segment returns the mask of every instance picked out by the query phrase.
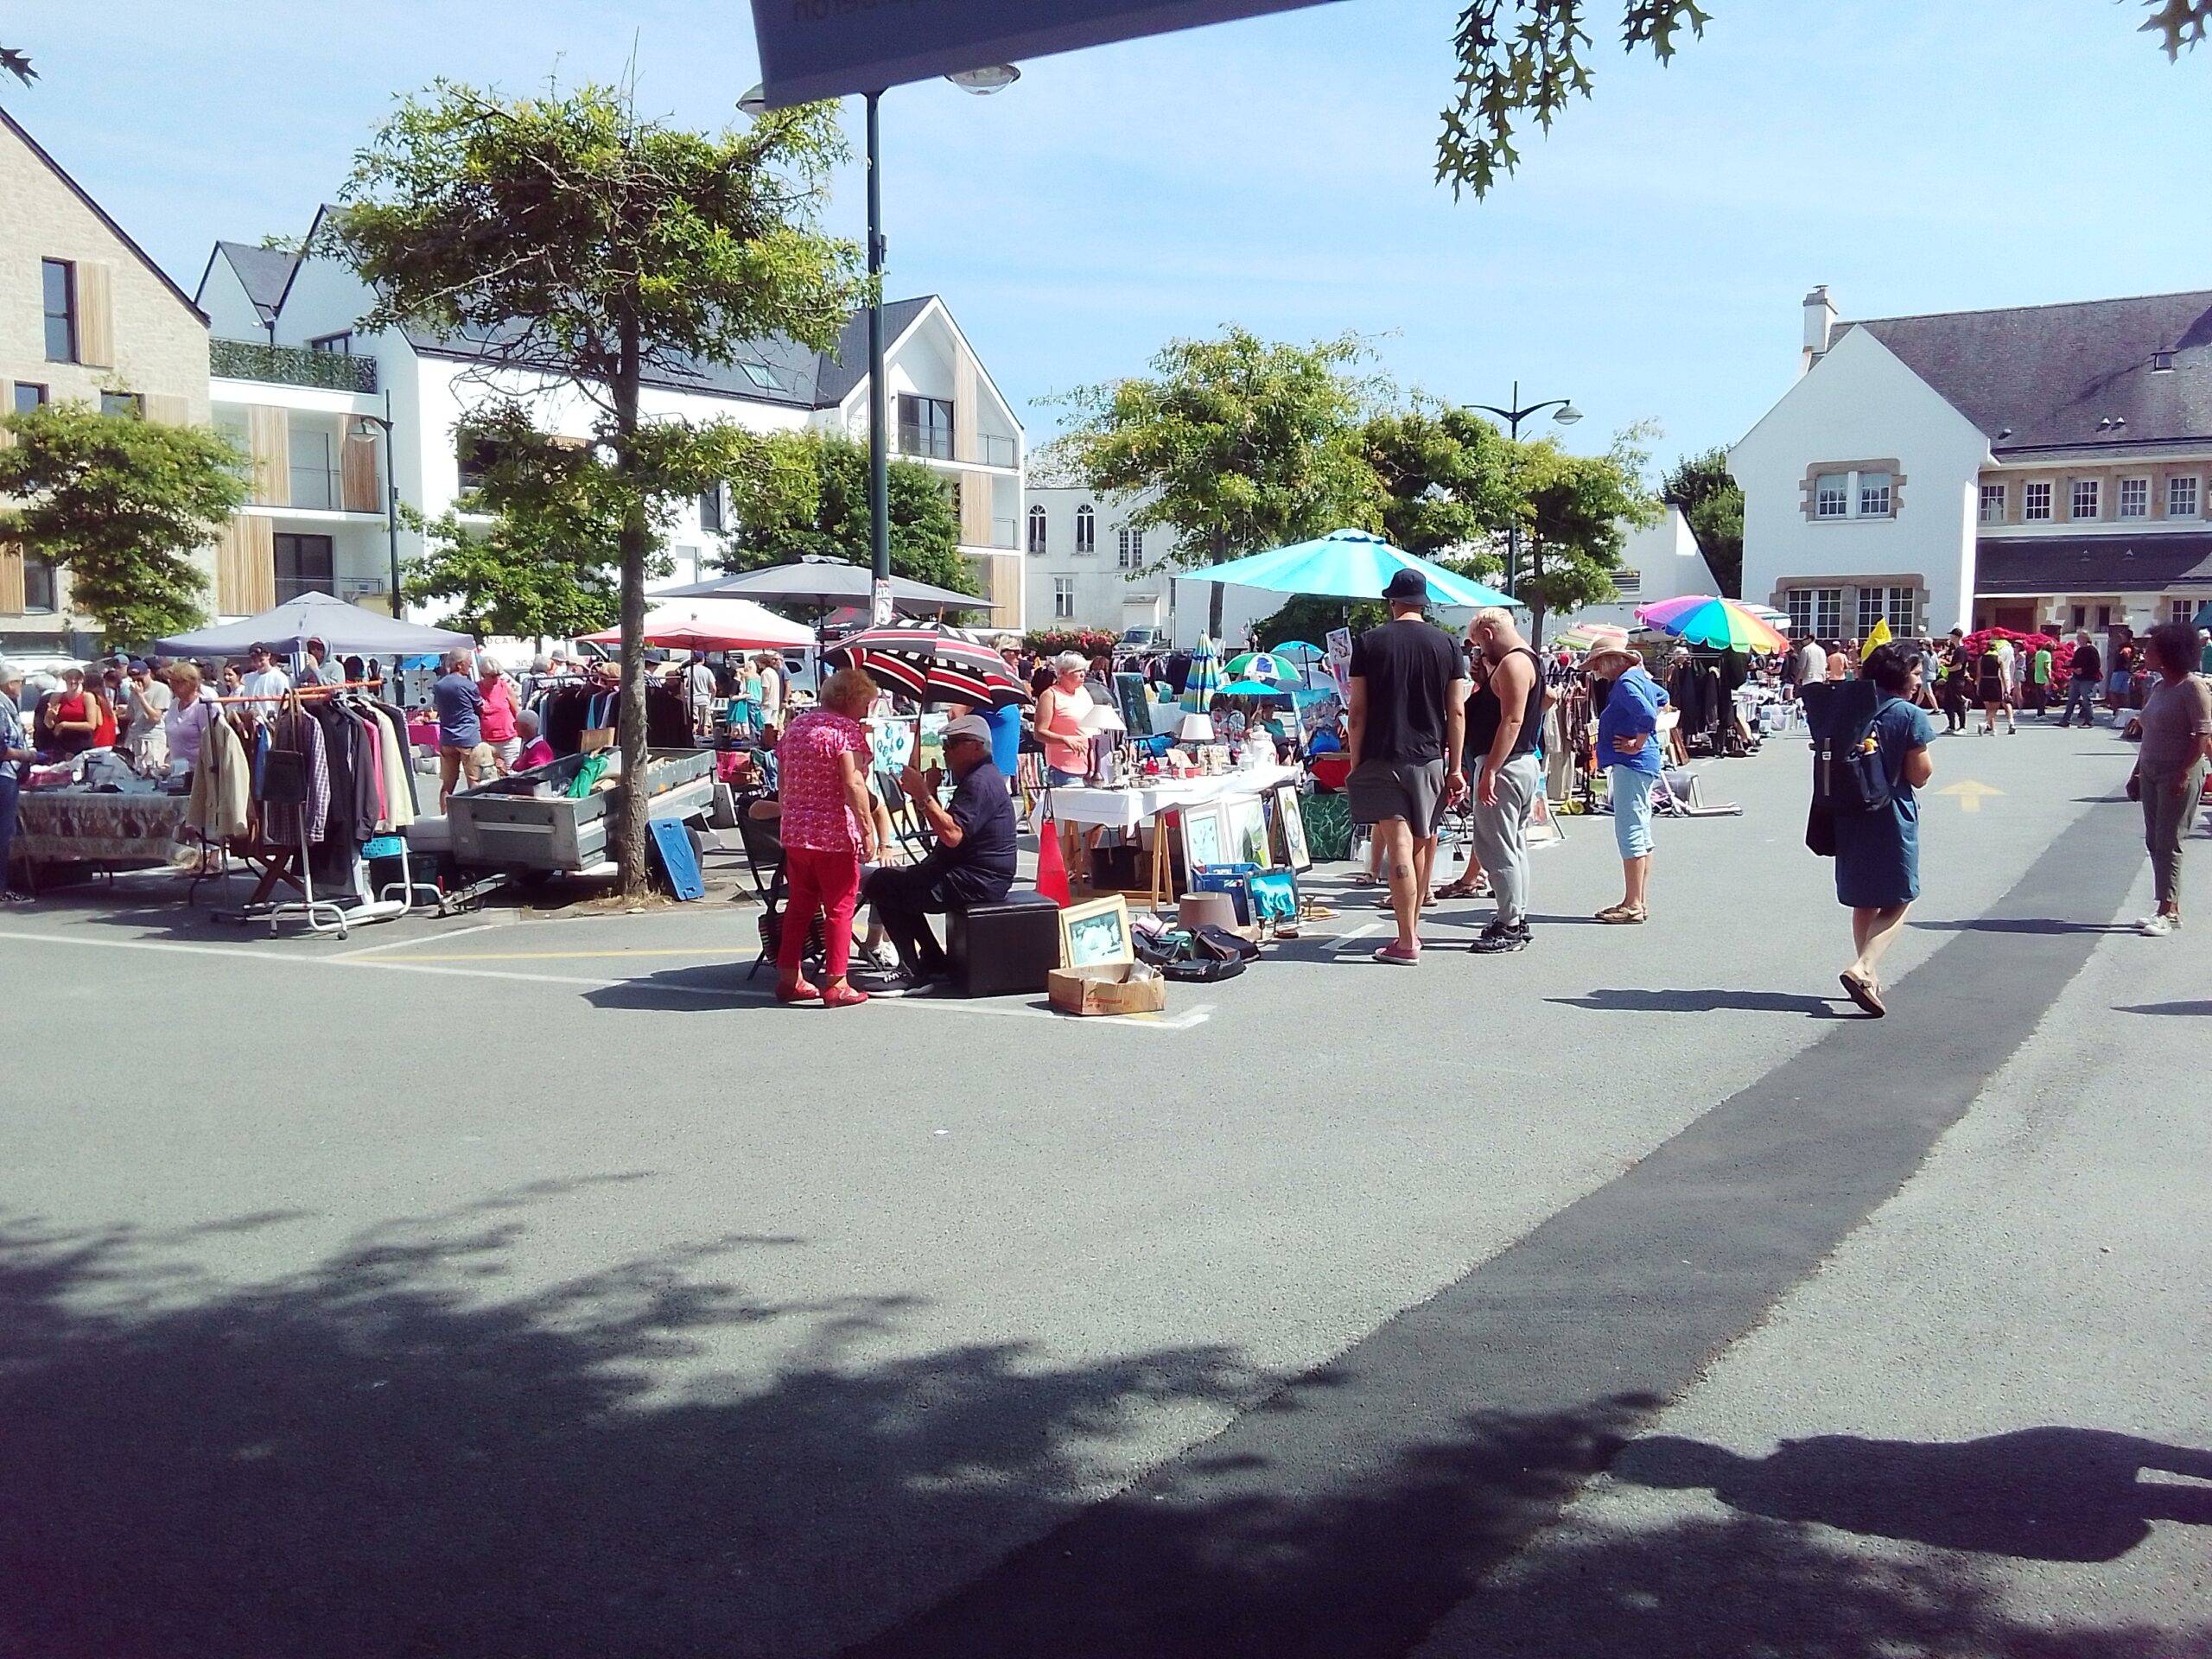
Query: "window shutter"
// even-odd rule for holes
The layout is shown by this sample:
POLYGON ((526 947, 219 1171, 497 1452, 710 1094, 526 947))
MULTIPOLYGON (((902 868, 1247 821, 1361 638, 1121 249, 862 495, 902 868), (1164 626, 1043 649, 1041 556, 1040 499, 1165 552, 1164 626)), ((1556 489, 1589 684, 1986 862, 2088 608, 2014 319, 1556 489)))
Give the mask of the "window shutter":
POLYGON ((105 262, 85 261, 76 264, 75 296, 78 314, 78 353, 79 363, 90 367, 111 368, 116 365, 112 302, 113 267, 105 262))
POLYGON ((378 496, 377 445, 372 438, 356 435, 346 438, 341 454, 341 505, 347 512, 374 512, 383 509, 378 496))
POLYGON ((289 505, 289 468, 288 415, 283 408, 254 405, 247 408, 247 418, 252 499, 258 505, 289 505))
POLYGON ((19 544, 0 543, 0 614, 20 615, 24 612, 25 603, 23 554, 19 544))
POLYGON ((226 615, 254 615, 274 607, 276 602, 272 521, 264 517, 241 513, 232 518, 217 546, 217 607, 226 615))
POLYGON ((168 394, 148 394, 144 399, 147 419, 175 426, 191 425, 189 400, 184 397, 168 394))

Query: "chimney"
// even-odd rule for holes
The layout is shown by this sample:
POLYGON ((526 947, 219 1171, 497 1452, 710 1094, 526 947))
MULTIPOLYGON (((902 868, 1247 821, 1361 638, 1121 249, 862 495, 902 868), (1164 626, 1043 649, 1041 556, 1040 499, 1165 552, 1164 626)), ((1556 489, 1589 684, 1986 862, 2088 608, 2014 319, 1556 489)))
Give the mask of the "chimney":
POLYGON ((1836 318, 1836 310, 1826 284, 1820 284, 1807 295, 1803 302, 1803 350, 1801 358, 1801 374, 1809 370, 1828 349, 1836 318))

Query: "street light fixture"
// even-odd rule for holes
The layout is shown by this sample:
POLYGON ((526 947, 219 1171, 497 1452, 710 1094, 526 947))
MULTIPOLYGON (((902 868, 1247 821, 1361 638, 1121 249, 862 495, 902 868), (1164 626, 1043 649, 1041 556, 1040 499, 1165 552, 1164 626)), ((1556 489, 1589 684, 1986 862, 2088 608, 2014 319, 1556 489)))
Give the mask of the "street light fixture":
MULTIPOLYGON (((1569 398, 1551 399, 1526 405, 1521 404, 1517 379, 1514 384, 1510 407, 1476 404, 1471 408, 1497 416, 1508 423, 1511 439, 1517 443, 1521 422, 1548 409, 1554 409, 1554 423, 1569 427, 1584 417, 1569 398)), ((1509 595, 1516 596, 1520 533, 1517 519, 1509 526, 1505 590, 1509 595)))
MULTIPOLYGON (((870 404, 869 488, 874 593, 870 620, 878 626, 889 620, 890 547, 887 467, 888 414, 882 287, 886 246, 881 227, 880 101, 883 92, 880 90, 865 93, 865 153, 868 225, 867 255, 871 286, 868 321, 870 404)), ((1013 65, 995 65, 950 73, 944 79, 974 95, 987 97, 1018 81, 1021 72, 1013 65)), ((740 111, 755 117, 767 109, 764 86, 755 86, 739 99, 740 111)))

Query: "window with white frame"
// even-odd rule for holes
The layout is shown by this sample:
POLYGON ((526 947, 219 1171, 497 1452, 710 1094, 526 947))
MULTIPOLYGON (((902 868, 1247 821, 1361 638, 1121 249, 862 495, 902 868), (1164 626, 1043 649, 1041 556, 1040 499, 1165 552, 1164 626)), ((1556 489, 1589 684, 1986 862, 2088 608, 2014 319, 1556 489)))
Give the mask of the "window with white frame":
POLYGON ((2053 518, 2052 498, 2053 486, 2049 481, 2026 483, 2024 487, 2022 516, 2024 521, 2049 521, 2053 518))
POLYGON ((1858 593, 1856 635, 1863 641, 1885 617, 1885 603, 1888 590, 1881 588, 1861 588, 1858 593))
POLYGON ((1891 512, 1892 491, 1891 475, 1886 473, 1866 472, 1858 474, 1858 516, 1861 518, 1889 518, 1891 512))
POLYGON ((2118 483, 2116 500, 2116 516, 2120 518, 2148 518, 2150 503, 2150 481, 2148 478, 2121 479, 2118 483))
POLYGON ((1815 518, 1839 518, 1847 517, 1849 510, 1849 475, 1846 474, 1821 474, 1815 480, 1815 518))
POLYGON ((2192 599, 2174 599, 2170 601, 2168 621, 2174 624, 2189 625, 2193 623, 2201 602, 2192 599))
POLYGON ((1075 607, 1075 580, 1071 577, 1054 577, 1052 591, 1052 615, 1057 621, 1073 618, 1075 607))
POLYGON ((1792 637, 1801 640, 1807 637, 1834 638, 1840 629, 1842 591, 1839 587, 1817 588, 1795 588, 1786 591, 1784 607, 1790 619, 1792 637))
POLYGON ((1141 567, 1143 558, 1143 539, 1141 531, 1124 527, 1117 531, 1117 569, 1131 570, 1141 567))
POLYGON ((2070 516, 2075 521, 2094 520, 2100 517, 2100 481, 2093 479, 2079 479, 2072 481, 2070 492, 2070 516))
POLYGON ((1075 518, 1075 552, 1079 555, 1095 554, 1096 515, 1091 506, 1087 504, 1078 507, 1075 518))
POLYGON ((1027 512, 1027 552, 1033 555, 1041 555, 1048 551, 1048 515, 1043 505, 1033 505, 1027 512))
POLYGON ((2199 512, 2199 480, 2195 475, 2174 475, 2166 480, 2166 513, 2169 518, 2196 518, 2199 512))
POLYGON ((1980 487, 1979 520, 1984 524, 2000 524, 2004 521, 2006 505, 2006 486, 2001 482, 1982 484, 1980 487))

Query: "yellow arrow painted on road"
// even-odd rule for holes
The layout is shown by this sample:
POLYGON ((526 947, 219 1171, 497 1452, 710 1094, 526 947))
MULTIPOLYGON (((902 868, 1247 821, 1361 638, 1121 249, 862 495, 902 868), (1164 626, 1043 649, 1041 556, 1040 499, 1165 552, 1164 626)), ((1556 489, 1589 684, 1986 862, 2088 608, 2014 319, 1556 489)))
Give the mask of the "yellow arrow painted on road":
POLYGON ((1962 811, 1968 814, 1979 814, 1984 798, 2002 796, 2004 791, 1978 781, 1968 779, 1952 784, 1936 791, 1940 795, 1957 798, 1962 811))

